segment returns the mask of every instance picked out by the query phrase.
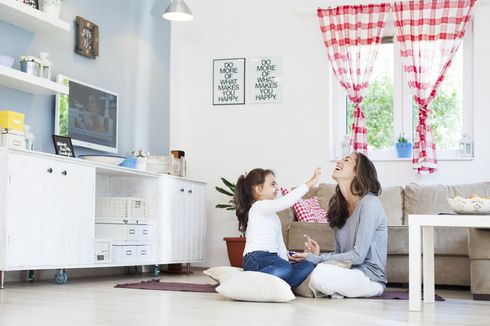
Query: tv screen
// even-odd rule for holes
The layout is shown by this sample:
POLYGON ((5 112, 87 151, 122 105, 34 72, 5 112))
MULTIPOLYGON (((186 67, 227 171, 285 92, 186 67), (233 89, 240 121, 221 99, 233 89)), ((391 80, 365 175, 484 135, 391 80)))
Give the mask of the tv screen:
POLYGON ((117 123, 118 119, 118 96, 117 94, 62 75, 58 75, 58 82, 63 84, 69 87, 69 95, 59 94, 56 97, 55 124, 55 134, 70 137, 74 145, 102 151, 117 153, 118 129, 117 123))

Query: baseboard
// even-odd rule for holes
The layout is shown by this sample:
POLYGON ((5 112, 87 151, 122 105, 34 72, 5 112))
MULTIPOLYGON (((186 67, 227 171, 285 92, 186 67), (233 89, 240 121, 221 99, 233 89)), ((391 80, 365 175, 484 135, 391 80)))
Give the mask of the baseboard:
POLYGON ((473 300, 488 301, 490 301, 490 294, 473 294, 473 300))

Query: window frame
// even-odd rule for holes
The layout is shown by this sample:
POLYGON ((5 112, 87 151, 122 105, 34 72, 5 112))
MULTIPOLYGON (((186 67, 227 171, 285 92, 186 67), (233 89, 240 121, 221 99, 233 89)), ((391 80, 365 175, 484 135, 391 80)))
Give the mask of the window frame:
MULTIPOLYGON (((394 36, 393 39, 394 71, 393 80, 394 84, 393 113, 394 141, 401 132, 407 135, 413 140, 412 111, 411 107, 412 103, 412 95, 404 76, 402 69, 399 44, 394 36)), ((329 155, 332 161, 340 159, 342 154, 342 150, 341 143, 346 133, 350 133, 350 126, 346 126, 347 122, 346 115, 346 110, 340 110, 339 108, 346 107, 347 96, 344 89, 340 86, 331 69, 328 70, 329 89, 328 93, 329 97, 328 103, 329 107, 330 130, 329 135, 331 140, 330 145, 330 151, 329 155)), ((473 38, 473 21, 471 20, 468 24, 463 41, 463 132, 470 136, 474 140, 473 125, 474 127, 473 108, 473 38)), ((378 161, 411 161, 411 158, 398 158, 394 146, 390 150, 369 150, 368 154, 371 160, 378 161)), ((437 156, 438 160, 473 160, 475 156, 475 150, 472 157, 465 157, 459 156, 457 150, 443 150, 437 149, 437 156)), ((394 35, 394 25, 393 21, 388 21, 384 31, 384 37, 388 37, 394 35)))

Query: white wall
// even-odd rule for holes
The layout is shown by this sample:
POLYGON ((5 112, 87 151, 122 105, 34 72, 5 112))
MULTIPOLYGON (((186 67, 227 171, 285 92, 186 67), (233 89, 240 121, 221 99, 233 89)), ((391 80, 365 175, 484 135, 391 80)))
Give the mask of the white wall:
MULTIPOLYGON (((328 73, 329 68, 317 18, 313 16, 299 16, 294 11, 299 8, 314 8, 321 2, 310 0, 270 1, 250 0, 186 0, 195 15, 195 20, 185 24, 173 24, 171 34, 171 119, 170 147, 185 149, 188 162, 188 177, 208 182, 208 228, 205 266, 228 265, 223 237, 238 235, 236 220, 232 213, 215 209, 215 205, 226 199, 213 190, 222 176, 235 180, 239 174, 257 167, 274 168, 280 185, 289 187, 307 180, 315 166, 320 165, 325 169, 321 182, 333 182, 329 177, 335 163, 329 161, 329 114, 327 109, 328 73), (283 55, 283 72, 284 88, 283 103, 277 104, 212 106, 212 59, 283 55)), ((490 29, 490 5, 479 5, 475 11, 474 34, 474 109, 476 158, 472 161, 441 161, 438 173, 428 176, 420 176, 414 173, 409 162, 375 162, 382 186, 403 185, 410 182, 455 184, 490 180, 489 162, 490 152, 486 143, 490 135, 490 94, 488 87, 490 44, 487 40, 486 30, 490 29)))

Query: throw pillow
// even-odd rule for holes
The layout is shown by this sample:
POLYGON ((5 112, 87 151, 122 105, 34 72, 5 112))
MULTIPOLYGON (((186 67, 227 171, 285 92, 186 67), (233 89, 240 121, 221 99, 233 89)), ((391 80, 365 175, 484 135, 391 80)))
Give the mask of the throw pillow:
POLYGON ((242 268, 225 266, 220 266, 218 267, 214 267, 203 271, 203 274, 207 275, 218 283, 220 283, 224 282, 227 278, 236 273, 241 272, 244 270, 242 268))
POLYGON ((296 298, 295 297, 291 290, 289 285, 283 280, 275 276, 261 272, 245 271, 246 272, 235 273, 227 278, 227 279, 216 288, 216 291, 227 298, 240 301, 267 302, 288 302, 296 298))
POLYGON ((314 293, 309 286, 310 283, 311 273, 310 274, 297 288, 293 289, 293 293, 296 295, 309 298, 313 298, 314 297, 314 293))
MULTIPOLYGON (((317 195, 307 199, 301 199, 294 204, 292 208, 298 221, 305 222, 328 223, 327 215, 326 211, 322 209, 319 203, 317 195)), ((282 188, 281 189, 282 196, 283 195, 289 194, 289 190, 282 188)))

